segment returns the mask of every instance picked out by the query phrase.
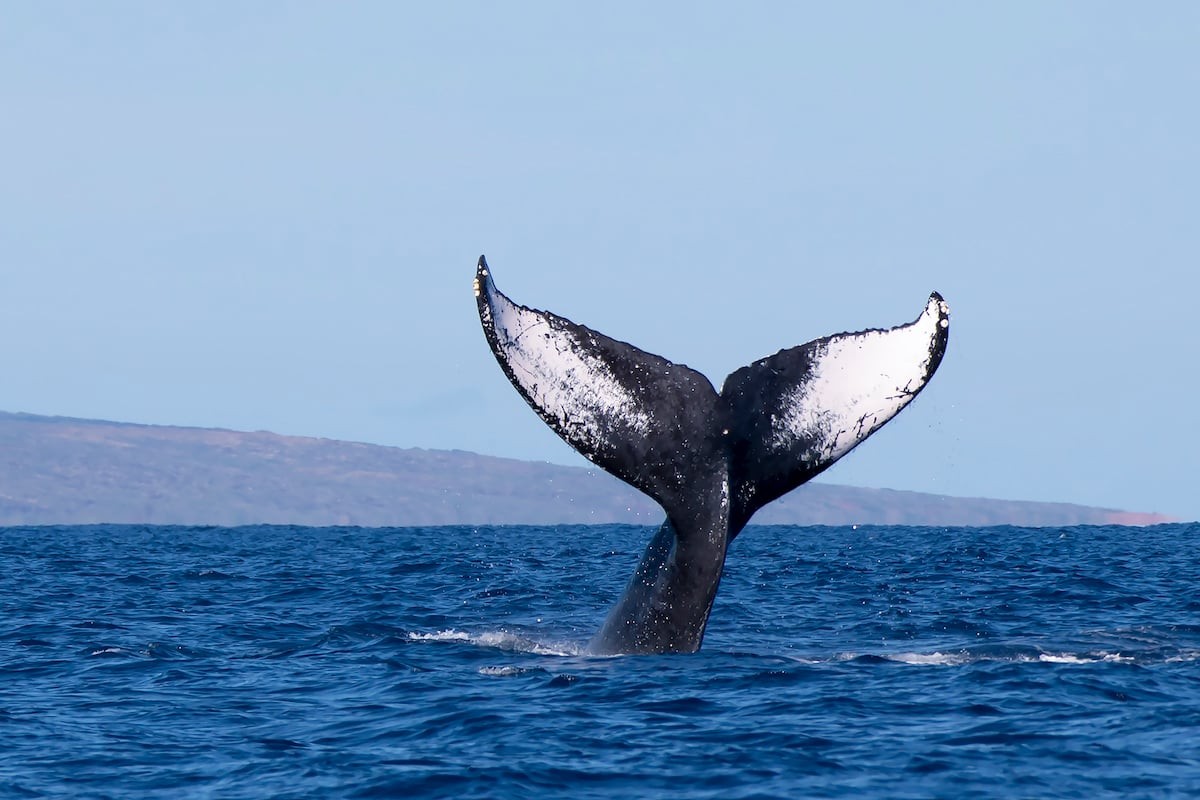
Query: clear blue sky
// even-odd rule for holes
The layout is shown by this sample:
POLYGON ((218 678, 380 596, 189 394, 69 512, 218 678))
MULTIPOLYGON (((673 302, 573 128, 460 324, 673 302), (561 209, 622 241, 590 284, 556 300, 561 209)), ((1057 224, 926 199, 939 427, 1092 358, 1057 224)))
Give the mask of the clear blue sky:
POLYGON ((716 382, 750 360, 830 332, 908 322, 936 288, 954 311, 950 348, 939 374, 913 406, 822 478, 834 482, 974 496, 1066 501, 1200 518, 1196 305, 1200 239, 1200 5, 1192 3, 873 3, 34 3, 7 5, 0 29, 0 409, 154 423, 228 427, 581 463, 523 404, 492 359, 479 328, 470 287, 476 257, 486 252, 502 291, 703 371, 716 382))

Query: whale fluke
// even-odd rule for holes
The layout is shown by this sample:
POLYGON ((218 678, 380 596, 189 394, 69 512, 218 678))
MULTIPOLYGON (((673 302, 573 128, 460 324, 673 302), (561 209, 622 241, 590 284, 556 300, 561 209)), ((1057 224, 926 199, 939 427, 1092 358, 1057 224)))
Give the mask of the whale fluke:
POLYGON ((481 323, 492 352, 517 391, 560 437, 598 466, 654 498, 668 517, 650 544, 627 589, 589 645, 593 653, 692 652, 699 648, 730 543, 758 509, 821 473, 891 419, 921 391, 940 364, 948 341, 949 311, 941 296, 933 292, 917 320, 894 328, 835 334, 763 358, 728 375, 719 394, 703 374, 551 313, 516 304, 497 289, 484 256, 479 257, 474 286, 481 323))

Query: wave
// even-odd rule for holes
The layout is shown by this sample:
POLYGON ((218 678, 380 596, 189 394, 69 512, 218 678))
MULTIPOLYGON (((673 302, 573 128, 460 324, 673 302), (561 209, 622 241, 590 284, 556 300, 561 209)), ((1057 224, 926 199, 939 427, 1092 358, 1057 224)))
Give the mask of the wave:
POLYGON ((967 652, 950 652, 914 653, 889 654, 882 656, 886 660, 909 665, 957 666, 987 662, 1077 664, 1088 664, 1104 662, 1125 663, 1135 663, 1137 658, 1119 653, 1089 653, 1043 652, 1031 655, 1026 653, 1000 654, 974 654, 967 652))
POLYGON ((432 633, 409 632, 408 637, 410 641, 467 643, 482 647, 498 649, 510 652, 526 653, 538 655, 566 657, 584 655, 584 648, 579 644, 560 641, 541 641, 504 630, 469 633, 452 629, 448 629, 432 633))
MULTIPOLYGON (((1200 661, 1200 649, 1153 648, 1146 650, 1071 650, 1012 644, 1008 645, 992 645, 954 650, 883 652, 839 652, 827 656, 811 655, 789 657, 791 661, 814 665, 843 663, 957 667, 988 663, 1083 665, 1105 663, 1147 665, 1200 661)), ((506 630, 487 631, 473 633, 452 629, 433 632, 408 632, 407 639, 412 642, 457 643, 514 653, 556 657, 576 657, 589 655, 582 644, 558 640, 540 640, 506 630)), ((524 674, 525 668, 505 667, 493 669, 483 674, 502 675, 524 674)), ((719 657, 723 654, 717 649, 703 650, 699 657, 719 657)), ((738 652, 739 656, 777 657, 777 653, 752 653, 738 652)), ((595 656, 606 659, 612 656, 595 656)))
POLYGON ((1020 664, 1039 663, 1069 665, 1083 665, 1107 663, 1146 665, 1200 661, 1200 650, 1188 650, 1168 651, 1156 650, 1144 652, 1095 650, 1073 652, 1065 650, 1052 650, 1013 645, 1015 646, 993 646, 985 649, 937 650, 930 652, 898 652, 871 654, 852 652, 842 653, 827 659, 807 657, 796 659, 802 662, 814 664, 835 662, 894 663, 915 666, 964 666, 986 663, 1009 663, 1020 664))

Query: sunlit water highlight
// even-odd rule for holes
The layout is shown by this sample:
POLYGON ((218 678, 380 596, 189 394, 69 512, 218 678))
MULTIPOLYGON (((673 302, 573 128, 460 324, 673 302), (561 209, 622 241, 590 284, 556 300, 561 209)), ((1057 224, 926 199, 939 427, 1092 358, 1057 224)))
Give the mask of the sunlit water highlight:
POLYGON ((623 586, 652 530, 625 526, 365 529, 254 527, 232 529, 111 526, 0 529, 0 797, 594 797, 665 796, 691 798, 1054 796, 1186 797, 1200 793, 1200 525, 1168 525, 1151 528, 749 528, 734 544, 703 651, 694 656, 588 657, 581 648, 623 586))

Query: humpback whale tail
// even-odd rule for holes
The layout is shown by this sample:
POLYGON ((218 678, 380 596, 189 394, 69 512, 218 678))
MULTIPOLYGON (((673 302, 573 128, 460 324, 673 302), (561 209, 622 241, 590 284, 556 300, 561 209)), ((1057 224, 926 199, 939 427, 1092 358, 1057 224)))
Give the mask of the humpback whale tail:
POLYGON ((627 588, 588 647, 593 653, 692 652, 700 647, 729 544, 759 508, 819 474, 889 421, 921 391, 940 364, 948 341, 949 311, 941 296, 933 292, 917 320, 897 327, 831 335, 763 358, 728 375, 719 393, 704 375, 551 313, 515 304, 496 288, 484 256, 479 257, 473 290, 485 336, 500 366, 518 392, 558 435, 593 463, 649 495, 663 507, 667 518, 652 541, 627 588))

